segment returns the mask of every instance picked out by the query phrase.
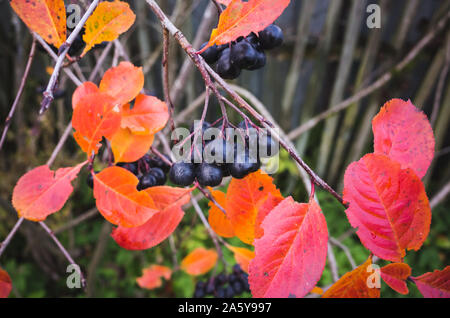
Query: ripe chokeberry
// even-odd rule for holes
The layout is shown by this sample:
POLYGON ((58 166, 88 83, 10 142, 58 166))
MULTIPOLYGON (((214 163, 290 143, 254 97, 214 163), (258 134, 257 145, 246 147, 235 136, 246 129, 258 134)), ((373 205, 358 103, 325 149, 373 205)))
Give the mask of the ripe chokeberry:
POLYGON ((241 69, 236 65, 232 63, 230 56, 231 51, 230 48, 225 48, 222 52, 218 61, 216 65, 216 70, 217 72, 222 78, 231 80, 236 78, 240 75, 241 71, 241 69))
POLYGON ((139 183, 137 187, 137 188, 139 191, 144 190, 150 187, 156 186, 157 185, 157 181, 155 177, 152 174, 148 173, 143 175, 139 178, 139 183))
POLYGON ((139 174, 138 173, 138 166, 136 162, 128 163, 120 162, 115 165, 121 167, 129 171, 135 175, 139 174))
POLYGON ((153 176, 156 180, 156 185, 164 185, 166 181, 166 176, 162 169, 160 168, 154 167, 150 169, 149 174, 153 176))
POLYGON ((203 162, 196 167, 196 176, 197 180, 201 186, 207 186, 214 187, 219 185, 222 181, 223 176, 221 168, 214 164, 211 164, 203 162))
MULTIPOLYGON (((225 47, 221 46, 213 45, 200 54, 206 62, 206 63, 211 64, 215 63, 219 59, 220 53, 223 49, 225 47)), ((201 50, 209 43, 207 42, 206 42, 201 45, 200 50, 201 50)))
POLYGON ((228 168, 232 177, 237 179, 241 179, 248 175, 249 173, 254 172, 258 170, 260 166, 260 162, 258 158, 253 158, 250 154, 248 148, 245 148, 244 151, 238 151, 237 147, 235 147, 235 151, 234 162, 228 164, 228 168))
POLYGON ((172 182, 177 185, 182 186, 186 186, 190 185, 194 182, 195 178, 194 164, 190 163, 182 162, 177 162, 179 163, 174 163, 170 169, 169 173, 169 177, 172 182))
POLYGON ((263 30, 259 32, 259 41, 261 45, 262 48, 268 50, 275 48, 279 46, 283 43, 283 31, 277 26, 273 24, 271 24, 263 30))
POLYGON ((231 46, 231 52, 230 54, 231 62, 236 65, 241 69, 245 69, 254 65, 257 61, 258 53, 249 41, 241 41, 231 46))
POLYGON ((266 62, 266 56, 263 50, 259 49, 256 49, 257 56, 254 64, 247 67, 246 69, 249 70, 256 70, 261 68, 265 66, 266 62))

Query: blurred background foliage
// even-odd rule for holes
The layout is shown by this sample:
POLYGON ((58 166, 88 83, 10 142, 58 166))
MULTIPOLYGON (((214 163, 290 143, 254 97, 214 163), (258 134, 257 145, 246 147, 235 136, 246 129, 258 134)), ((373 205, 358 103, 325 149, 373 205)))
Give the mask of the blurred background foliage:
MULTIPOLYGON (((436 138, 436 156, 424 180, 429 198, 434 198, 448 184, 450 177, 450 129, 450 82, 445 70, 449 63, 450 32, 449 23, 415 56, 400 73, 393 69, 450 10, 450 0, 429 0, 369 1, 359 0, 292 0, 290 6, 276 22, 285 31, 284 47, 269 53, 266 68, 252 72, 245 72, 233 83, 250 92, 262 102, 284 131, 288 133, 303 123, 375 82, 383 73, 391 71, 392 79, 356 103, 321 122, 293 140, 303 159, 335 188, 342 191, 342 177, 347 165, 373 149, 370 120, 382 105, 391 98, 409 99, 430 117, 436 117, 433 127, 436 138), (369 29, 366 25, 366 7, 373 3, 380 5, 382 24, 381 29, 369 29)), ((179 271, 160 288, 150 291, 140 289, 134 280, 142 274, 142 268, 154 263, 172 266, 172 253, 167 240, 147 251, 128 251, 119 247, 110 237, 111 227, 96 211, 91 189, 86 184, 87 172, 84 168, 74 183, 75 192, 64 208, 46 221, 87 275, 89 288, 85 291, 68 289, 65 284, 67 263, 45 232, 33 222, 25 222, 1 258, 0 265, 10 273, 14 285, 11 297, 192 297, 196 280, 206 280, 213 272, 196 278, 179 271)), ((45 52, 37 50, 26 87, 0 155, 0 239, 5 238, 18 218, 10 203, 13 188, 18 178, 28 170, 46 162, 71 119, 71 95, 75 87, 63 73, 57 86, 62 95, 42 118, 37 116, 42 90, 49 78, 46 68, 54 64, 45 52)), ((16 94, 32 42, 32 37, 24 24, 13 14, 7 0, 0 0, 0 118, 5 119, 16 94)), ((137 17, 135 25, 120 38, 127 55, 135 65, 143 65, 146 76, 145 89, 162 99, 161 64, 161 29, 143 0, 129 1, 137 17)), ((408 252, 405 261, 413 268, 413 275, 444 268, 449 262, 450 243, 448 233, 450 200, 444 197, 433 208, 431 232, 419 252, 408 252)), ((160 5, 191 42, 203 43, 217 21, 217 13, 208 0, 160 0, 160 5), (203 16, 209 11, 209 19, 203 16)), ((317 195, 327 220, 330 235, 347 247, 357 265, 365 261, 370 254, 361 244, 348 223, 342 206, 324 191, 318 190, 317 195)), ((197 246, 213 247, 211 240, 192 208, 187 206, 185 216, 174 235, 178 262, 197 246)), ((176 114, 188 108, 194 110, 179 119, 179 124, 189 126, 192 121, 200 118, 202 101, 195 103, 204 90, 204 85, 197 71, 189 71, 181 81, 181 90, 173 92, 176 114)), ((284 195, 291 195, 299 202, 308 197, 295 165, 285 152, 280 152, 280 170, 273 177, 284 195)), ((70 137, 52 167, 69 166, 81 161, 84 156, 70 137)), ((170 78, 173 85, 181 71, 185 56, 173 40, 170 47, 170 78)), ((80 61, 77 73, 88 77, 106 46, 92 51, 80 61)), ((348 258, 342 249, 333 244, 340 277, 352 268, 348 258)), ((332 283, 331 273, 327 265, 319 286, 326 287, 332 283)), ((382 283, 382 297, 403 297, 382 283)), ((220 112, 214 100, 207 118, 212 121, 218 118, 220 112)), ((111 44, 102 72, 110 66, 116 50, 111 44)), ((420 297, 416 287, 409 282, 410 293, 407 297, 420 297)), ((225 260, 234 265, 232 254, 224 248, 225 260)), ((219 262, 215 272, 230 271, 219 262)), ((203 198, 200 202, 203 211, 207 214, 207 203, 203 198)), ((231 244, 245 246, 237 239, 230 239, 231 244)), ((231 120, 239 122, 239 117, 234 113, 231 120)), ((88 1, 64 1, 84 4, 88 1)))

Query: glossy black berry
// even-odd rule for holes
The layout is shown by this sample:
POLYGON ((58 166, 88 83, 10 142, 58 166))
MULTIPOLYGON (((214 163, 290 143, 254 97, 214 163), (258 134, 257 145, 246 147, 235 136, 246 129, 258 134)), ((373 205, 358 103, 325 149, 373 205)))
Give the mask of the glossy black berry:
POLYGON ((126 163, 120 162, 115 165, 121 167, 129 171, 135 175, 139 174, 138 173, 138 166, 136 162, 128 163, 126 163))
POLYGON ((237 78, 240 74, 241 70, 237 65, 232 63, 231 60, 230 55, 231 51, 230 48, 226 48, 226 49, 222 51, 221 55, 216 65, 216 70, 217 72, 222 78, 227 79, 233 79, 237 78))
POLYGON ((195 289, 194 296, 194 298, 203 298, 205 296, 205 292, 204 289, 195 289))
POLYGON ((275 48, 279 46, 283 43, 283 31, 277 26, 273 24, 267 27, 263 30, 259 32, 259 40, 262 48, 268 50, 275 48))
POLYGON ((208 295, 213 295, 215 290, 214 279, 210 279, 206 285, 205 288, 205 293, 208 295))
POLYGON ((173 164, 169 172, 169 177, 172 182, 177 185, 182 186, 186 186, 190 185, 194 182, 195 178, 195 176, 194 165, 191 163, 179 162, 173 164))
POLYGON ((233 273, 229 275, 229 279, 228 279, 230 283, 231 284, 237 281, 238 281, 239 276, 233 273))
POLYGON ((221 287, 217 289, 215 294, 217 298, 225 298, 226 296, 226 289, 222 287, 221 287))
POLYGON ((208 163, 213 163, 220 164, 232 161, 233 155, 233 147, 231 143, 227 142, 227 140, 220 138, 219 138, 207 143, 205 147, 204 156, 204 161, 208 163))
POLYGON ((144 175, 139 178, 139 183, 137 187, 138 190, 140 191, 157 185, 157 182, 156 177, 149 173, 144 175))
POLYGON ((244 291, 248 291, 248 292, 250 291, 250 287, 248 281, 248 274, 244 273, 245 274, 242 274, 241 278, 241 282, 243 286, 244 291))
POLYGON ((258 56, 258 52, 254 48, 250 42, 242 41, 232 45, 230 54, 231 62, 236 65, 241 69, 245 69, 254 65, 257 61, 258 56))
POLYGON ((224 284, 227 282, 227 278, 225 274, 221 273, 217 275, 214 281, 214 282, 216 286, 216 287, 224 284))
POLYGON ((250 173, 255 171, 259 169, 260 164, 258 159, 250 155, 250 151, 247 149, 239 151, 237 146, 235 152, 234 162, 229 164, 228 163, 228 168, 232 177, 238 179, 242 179, 250 173))
POLYGON ((196 176, 197 180, 201 186, 207 186, 214 187, 219 185, 222 181, 223 176, 221 168, 214 164, 211 164, 203 162, 196 167, 196 176))
POLYGON ((235 264, 232 269, 234 274, 237 274, 238 276, 242 274, 243 272, 243 271, 239 264, 235 264))
POLYGON ((266 62, 266 56, 263 50, 259 49, 256 49, 257 56, 254 64, 247 67, 246 69, 249 70, 256 70, 261 68, 265 66, 266 62))
MULTIPOLYGON (((220 53, 222 49, 221 47, 214 45, 213 45, 200 54, 206 62, 206 63, 211 64, 215 63, 219 59, 220 53)), ((200 50, 201 50, 206 46, 208 42, 206 42, 201 45, 200 50)))
POLYGON ((90 188, 93 188, 93 176, 90 172, 86 180, 87 183, 90 188))
POLYGON ((228 168, 228 164, 222 164, 221 166, 220 164, 220 169, 221 167, 223 177, 227 177, 230 176, 230 172, 228 168))
MULTIPOLYGON (((165 173, 167 173, 170 169, 170 165, 165 161, 161 158, 159 156, 153 155, 152 156, 147 154, 143 158, 149 166, 151 168, 156 167, 154 168, 159 168, 165 173)), ((163 155, 169 163, 171 161, 169 156, 165 155, 163 155)))
POLYGON ((166 181, 166 176, 162 169, 160 168, 154 167, 150 169, 149 174, 155 177, 156 181, 156 185, 164 185, 166 181))

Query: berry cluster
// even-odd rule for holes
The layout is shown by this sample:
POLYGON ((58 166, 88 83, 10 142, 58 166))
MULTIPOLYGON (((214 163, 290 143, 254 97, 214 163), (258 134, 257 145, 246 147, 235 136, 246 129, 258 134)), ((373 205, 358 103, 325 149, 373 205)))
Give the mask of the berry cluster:
POLYGON ((194 298, 202 298, 206 296, 213 296, 217 298, 232 298, 235 296, 240 295, 244 292, 250 292, 248 281, 248 275, 241 269, 239 265, 235 265, 231 274, 227 275, 223 272, 215 277, 211 277, 208 281, 205 282, 201 281, 197 282, 194 293, 194 298))
POLYGON ((220 185, 223 178, 231 175, 233 178, 242 179, 250 173, 257 171, 261 166, 260 158, 266 158, 275 155, 277 150, 277 145, 273 140, 270 135, 258 133, 256 129, 250 129, 247 123, 244 121, 237 126, 239 134, 227 138, 227 128, 223 134, 223 138, 218 138, 207 141, 202 138, 208 135, 208 129, 213 127, 207 122, 203 122, 201 138, 195 139, 194 131, 194 127, 191 127, 191 140, 194 144, 189 155, 181 161, 173 164, 170 170, 169 175, 170 180, 175 184, 181 186, 187 186, 197 180, 200 185, 214 187, 220 185), (256 147, 250 147, 250 145, 256 145, 256 147), (196 140, 200 141, 199 145, 196 140), (240 136, 244 138, 236 138, 240 136), (263 149, 269 151, 261 151, 263 149))
MULTIPOLYGON (((214 45, 205 50, 201 55, 208 64, 215 64, 216 71, 223 79, 236 79, 240 74, 242 69, 251 70, 259 69, 265 66, 266 60, 265 50, 270 50, 281 45, 283 41, 283 31, 277 26, 272 24, 261 31, 257 35, 253 32, 245 38, 243 37, 238 38, 237 41, 218 46, 214 45)), ((201 48, 205 47, 207 43, 204 43, 201 48)))
MULTIPOLYGON (((139 181, 137 188, 139 191, 146 189, 150 187, 164 185, 167 179, 166 174, 170 170, 170 165, 163 160, 159 157, 146 154, 146 155, 137 161, 129 163, 117 163, 116 165, 125 169, 129 171, 138 177, 139 181)), ((93 176, 90 174, 87 181, 88 184, 92 189, 93 185, 93 176)), ((169 162, 171 160, 166 156, 169 162)))

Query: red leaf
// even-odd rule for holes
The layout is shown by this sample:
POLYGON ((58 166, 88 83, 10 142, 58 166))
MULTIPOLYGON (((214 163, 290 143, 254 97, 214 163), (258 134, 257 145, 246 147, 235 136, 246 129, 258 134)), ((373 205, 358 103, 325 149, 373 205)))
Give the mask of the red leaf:
POLYGON ((77 103, 73 113, 72 124, 75 130, 74 137, 77 142, 84 152, 86 152, 88 156, 91 156, 93 151, 96 154, 101 146, 100 143, 103 137, 110 139, 120 127, 121 115, 120 108, 115 106, 115 102, 109 95, 102 93, 95 94, 90 94, 83 97, 77 103))
POLYGON ((66 41, 66 12, 63 0, 36 0, 32 1, 16 0, 11 0, 10 3, 13 9, 28 27, 31 30, 38 34, 47 42, 58 48, 66 41))
POLYGON ((414 106, 409 100, 406 102, 400 99, 392 99, 385 104, 374 118, 372 122, 374 137, 374 152, 384 154, 397 161, 402 165, 402 168, 412 168, 421 179, 424 176, 433 158, 435 142, 431 126, 425 114, 414 106))
POLYGON ((375 286, 369 286, 369 282, 373 276, 371 275, 377 275, 376 271, 374 272, 373 268, 367 268, 372 265, 372 259, 370 256, 367 261, 355 269, 345 274, 323 294, 322 298, 380 298, 380 289, 375 286))
POLYGON ((211 249, 197 248, 189 254, 182 260, 181 265, 181 269, 191 275, 197 276, 198 275, 202 275, 210 271, 215 265, 217 261, 218 256, 216 251, 211 249))
POLYGON ((139 181, 135 175, 123 168, 116 166, 111 166, 97 174, 93 174, 94 178, 94 196, 96 200, 96 205, 99 211, 109 222, 126 227, 134 227, 142 225, 150 219, 158 211, 157 207, 151 197, 144 191, 137 191, 136 187, 139 181))
POLYGON ((122 128, 129 128, 135 135, 143 135, 154 134, 164 128, 169 118, 168 108, 165 102, 161 101, 156 97, 139 94, 136 98, 133 108, 130 108, 130 104, 123 107, 123 115, 121 125, 122 128))
POLYGON ((12 204, 17 211, 19 216, 32 221, 41 221, 45 220, 47 216, 60 210, 64 205, 70 195, 73 191, 71 181, 75 179, 80 170, 87 162, 86 161, 74 167, 60 168, 55 172, 49 169, 48 165, 39 166, 28 172, 19 179, 13 191, 12 204))
POLYGON ((422 295, 426 298, 450 298, 450 266, 446 266, 442 271, 436 270, 433 272, 429 272, 422 275, 418 277, 411 277, 415 283, 422 295))
MULTIPOLYGON (((211 227, 217 234, 223 237, 230 238, 235 236, 233 225, 227 216, 211 201, 209 201, 208 206, 210 207, 208 220, 211 227)), ((218 190, 213 190, 211 187, 210 190, 211 194, 218 204, 223 208, 225 208, 227 200, 226 199, 226 194, 218 190)))
POLYGON ((412 250, 418 250, 428 235, 431 221, 431 212, 427 196, 421 181, 412 169, 401 169, 400 164, 381 154, 368 154, 357 162, 352 163, 345 171, 343 197, 345 202, 349 202, 349 207, 346 211, 347 216, 353 228, 358 228, 357 233, 363 245, 379 257, 394 262, 400 262, 405 255, 405 249, 412 250))
POLYGON ((388 285, 394 290, 401 294, 407 295, 409 291, 406 283, 406 279, 411 275, 411 269, 408 264, 404 263, 391 263, 381 268, 380 273, 381 277, 386 283, 388 285))
POLYGON ((253 297, 303 297, 313 289, 320 278, 326 263, 328 234, 325 218, 316 202, 312 199, 308 204, 295 202, 292 197, 288 197, 279 204, 267 215, 262 224, 264 235, 259 239, 255 239, 255 257, 251 262, 249 268, 249 281, 253 297))
POLYGON ((273 178, 258 171, 253 173, 252 173, 242 179, 237 179, 233 178, 229 185, 227 192, 226 207, 227 215, 233 226, 236 235, 239 239, 248 244, 252 244, 254 239, 256 218, 260 207, 270 192, 274 196, 281 197, 280 192, 273 183, 273 178))
POLYGON ((143 88, 144 82, 144 75, 141 67, 136 67, 129 62, 123 61, 116 67, 111 68, 106 71, 100 83, 99 87, 100 91, 106 93, 114 98, 115 104, 120 106, 129 102, 135 98, 143 88))
POLYGON ((87 81, 78 86, 76 90, 74 92, 72 96, 72 108, 75 109, 77 105, 83 97, 84 97, 91 94, 95 94, 99 92, 97 85, 92 82, 87 81))
POLYGON ((159 288, 162 284, 162 276, 167 280, 171 279, 170 278, 172 273, 171 269, 165 266, 159 265, 152 265, 143 270, 143 275, 135 280, 141 288, 150 289, 159 288))
POLYGON ((279 0, 275 1, 271 0, 249 0, 247 3, 240 0, 232 0, 228 6, 221 14, 219 20, 218 27, 212 31, 208 45, 203 50, 212 45, 215 44, 219 45, 228 43, 235 40, 241 36, 246 36, 253 32, 257 33, 275 21, 282 13, 289 4, 291 0, 279 0))
POLYGON ((269 193, 265 200, 263 200, 261 205, 259 206, 258 211, 258 212, 255 223, 255 238, 259 238, 263 236, 264 232, 264 231, 261 226, 261 225, 265 218, 279 203, 283 201, 283 197, 279 196, 275 196, 270 193, 269 193))
POLYGON ((180 207, 189 201, 189 194, 193 189, 178 188, 174 188, 166 186, 150 187, 145 191, 154 201, 159 212, 152 216, 147 222, 140 226, 129 228, 120 226, 112 231, 112 238, 122 247, 129 250, 141 250, 148 249, 157 245, 167 238, 177 227, 184 215, 184 211, 180 207))
POLYGON ((12 282, 10 277, 6 271, 1 268, 0 269, 0 298, 7 298, 9 295, 12 289, 12 282))

